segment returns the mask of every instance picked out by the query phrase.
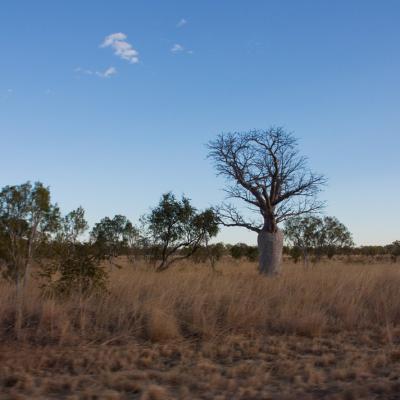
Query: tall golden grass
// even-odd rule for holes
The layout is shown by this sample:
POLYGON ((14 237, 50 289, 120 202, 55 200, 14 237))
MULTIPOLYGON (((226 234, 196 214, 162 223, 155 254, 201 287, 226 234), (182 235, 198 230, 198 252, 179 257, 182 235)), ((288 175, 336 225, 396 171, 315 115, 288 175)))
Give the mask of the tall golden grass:
MULTIPOLYGON (((196 266, 191 264, 180 265, 163 273, 150 272, 145 266, 125 265, 122 269, 111 269, 108 293, 81 298, 77 296, 62 300, 45 298, 41 294, 36 281, 32 281, 26 292, 22 336, 23 340, 39 344, 120 343, 141 339, 159 342, 215 338, 228 334, 293 334, 311 336, 357 330, 381 328, 387 331, 389 340, 391 330, 400 324, 400 266, 395 264, 369 265, 356 265, 332 262, 306 268, 285 263, 281 277, 267 278, 257 274, 255 264, 234 262, 227 259, 219 268, 220 273, 214 273, 205 265, 196 266)), ((15 293, 12 285, 2 282, 0 286, 0 341, 14 340, 15 293)))

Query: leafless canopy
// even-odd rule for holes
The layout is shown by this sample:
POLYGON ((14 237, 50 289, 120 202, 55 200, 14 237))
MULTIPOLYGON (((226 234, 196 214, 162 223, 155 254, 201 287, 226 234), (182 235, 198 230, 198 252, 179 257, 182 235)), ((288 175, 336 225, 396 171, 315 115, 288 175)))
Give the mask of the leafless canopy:
POLYGON ((228 184, 225 189, 228 198, 242 200, 253 210, 261 213, 263 220, 261 224, 244 219, 234 206, 230 204, 224 204, 217 208, 221 223, 227 226, 241 226, 257 232, 264 230, 275 232, 279 223, 290 217, 318 211, 324 205, 315 198, 325 181, 323 176, 310 171, 307 166, 307 159, 299 154, 296 138, 290 133, 285 132, 282 128, 271 128, 267 130, 255 130, 244 133, 229 133, 219 135, 216 140, 209 142, 209 157, 213 160, 218 174, 227 178, 228 184))

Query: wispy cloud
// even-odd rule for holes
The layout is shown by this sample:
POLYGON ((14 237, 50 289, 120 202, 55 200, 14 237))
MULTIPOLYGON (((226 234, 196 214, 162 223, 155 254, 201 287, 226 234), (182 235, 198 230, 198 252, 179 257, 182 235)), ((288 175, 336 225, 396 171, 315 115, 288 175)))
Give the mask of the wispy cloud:
POLYGON ((181 19, 180 19, 176 26, 178 28, 180 28, 186 25, 187 24, 187 20, 183 18, 181 19))
POLYGON ((93 71, 88 69, 84 69, 80 67, 78 67, 74 69, 74 72, 81 74, 88 75, 93 75, 94 73, 93 71))
POLYGON ((110 67, 103 71, 101 71, 86 69, 79 67, 74 70, 77 73, 85 75, 94 75, 103 78, 108 78, 112 76, 117 74, 117 69, 114 67, 110 67))
POLYGON ((9 98, 14 94, 14 90, 10 88, 8 89, 4 92, 1 92, 0 90, 0 100, 3 101, 7 100, 9 98))
POLYGON ((109 67, 103 72, 96 72, 96 75, 101 77, 104 78, 108 78, 112 76, 117 74, 117 69, 114 67, 109 67))
POLYGON ((173 53, 177 53, 182 52, 185 50, 183 46, 179 44, 175 44, 171 47, 170 51, 173 53))
POLYGON ((130 43, 126 41, 127 35, 123 33, 119 32, 120 33, 115 33, 111 34, 106 37, 100 47, 109 47, 113 48, 114 54, 123 59, 128 61, 133 64, 138 63, 139 61, 139 53, 134 49, 130 43))
POLYGON ((182 53, 191 54, 189 55, 194 54, 194 51, 189 49, 190 50, 185 49, 185 47, 180 44, 175 43, 170 49, 170 52, 174 54, 182 53))
POLYGON ((7 101, 12 95, 13 97, 14 91, 13 89, 7 89, 5 90, 0 90, 0 101, 3 102, 7 101))

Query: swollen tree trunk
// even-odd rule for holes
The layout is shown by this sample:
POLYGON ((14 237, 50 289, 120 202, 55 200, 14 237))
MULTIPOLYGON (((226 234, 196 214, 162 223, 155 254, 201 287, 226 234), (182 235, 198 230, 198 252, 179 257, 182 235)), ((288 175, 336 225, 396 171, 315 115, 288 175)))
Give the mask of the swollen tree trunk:
POLYGON ((265 230, 260 231, 258 235, 259 263, 259 272, 266 275, 271 276, 276 275, 280 273, 282 256, 283 244, 283 233, 279 229, 275 232, 269 232, 265 230))

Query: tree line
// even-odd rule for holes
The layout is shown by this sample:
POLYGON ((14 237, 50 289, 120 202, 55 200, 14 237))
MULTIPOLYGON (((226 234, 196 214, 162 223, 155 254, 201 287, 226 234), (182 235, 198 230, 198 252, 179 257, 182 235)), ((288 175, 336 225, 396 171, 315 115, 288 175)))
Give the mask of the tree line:
MULTIPOLYGON (((106 274, 102 266, 105 261, 118 265, 118 256, 125 255, 131 259, 142 257, 151 263, 156 271, 164 271, 181 260, 207 258, 213 267, 222 254, 228 253, 237 259, 243 255, 252 260, 258 259, 260 274, 271 275, 279 274, 285 241, 295 262, 301 258, 307 264, 310 256, 317 258, 350 251, 354 246, 350 231, 334 217, 323 217, 319 214, 325 205, 317 197, 326 182, 324 175, 309 170, 307 158, 299 154, 297 138, 280 127, 271 129, 221 134, 208 143, 209 156, 218 174, 226 179, 225 189, 227 201, 215 207, 199 210, 193 206, 190 199, 184 196, 179 198, 171 192, 163 194, 158 204, 135 225, 124 216, 104 217, 90 231, 82 206, 64 215, 52 200, 49 188, 38 182, 4 187, 0 193, 0 266, 4 278, 14 281, 19 292, 25 287, 33 262, 39 265, 46 290, 61 293, 77 290, 84 292, 105 286, 106 274), (210 241, 217 235, 220 226, 239 226, 257 233, 257 249, 242 245, 233 246, 211 245, 210 241), (248 218, 253 213, 256 218, 248 218)), ((399 242, 395 242, 387 248, 394 258, 398 256, 399 242)))
MULTIPOLYGON (((100 288, 105 286, 106 274, 101 265, 105 261, 118 266, 118 257, 125 256, 132 262, 139 258, 149 261, 156 271, 164 271, 180 260, 191 258, 196 262, 210 262, 213 268, 223 255, 229 255, 236 259, 245 258, 255 262, 259 256, 259 248, 245 244, 227 245, 220 243, 210 244, 210 240, 218 234, 220 221, 217 212, 211 208, 199 211, 191 203, 190 199, 184 196, 179 200, 172 192, 162 195, 159 204, 140 219, 139 226, 135 226, 127 217, 120 215, 102 218, 90 231, 82 206, 63 216, 57 205, 52 203, 49 188, 38 182, 33 185, 28 182, 21 185, 7 186, 0 191, 0 264, 3 277, 15 282, 17 287, 25 286, 33 263, 39 264, 41 277, 48 282, 47 288, 62 294, 74 289, 84 292, 94 287, 100 288)), ((309 257, 319 260, 323 256, 330 258, 338 254, 354 254, 369 255, 390 254, 395 261, 400 254, 400 240, 386 246, 373 246, 355 247, 348 228, 335 217, 308 216, 295 217, 287 221, 283 229, 287 245, 282 250, 296 262, 300 259, 307 264, 309 257)))
POLYGON ((33 263, 37 264, 42 278, 46 283, 46 290, 52 290, 58 293, 66 293, 72 290, 84 292, 97 288, 105 288, 106 272, 102 266, 105 260, 117 266, 119 257, 124 255, 133 260, 137 257, 142 257, 150 261, 156 271, 164 271, 176 262, 191 257, 202 246, 208 246, 210 239, 216 236, 219 231, 217 217, 213 209, 197 210, 186 196, 179 199, 172 193, 167 193, 162 196, 158 205, 140 219, 140 229, 125 216, 117 215, 112 218, 106 217, 97 222, 90 231, 82 206, 64 215, 56 204, 52 203, 49 188, 38 182, 34 184, 28 182, 24 184, 4 187, 0 193, 0 265, 3 278, 14 281, 18 290, 25 288, 33 263))

